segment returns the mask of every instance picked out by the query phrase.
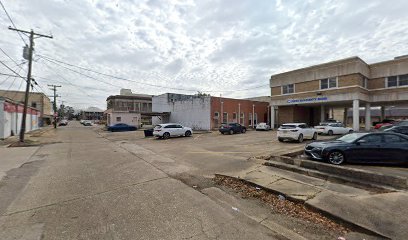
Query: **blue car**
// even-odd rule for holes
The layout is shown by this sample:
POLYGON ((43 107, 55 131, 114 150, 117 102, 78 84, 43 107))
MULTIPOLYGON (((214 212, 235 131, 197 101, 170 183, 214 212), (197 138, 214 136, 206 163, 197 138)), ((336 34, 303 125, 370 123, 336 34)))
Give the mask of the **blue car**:
POLYGON ((108 131, 116 132, 123 131, 134 131, 138 129, 134 126, 133 126, 126 124, 123 123, 119 123, 108 127, 108 131))

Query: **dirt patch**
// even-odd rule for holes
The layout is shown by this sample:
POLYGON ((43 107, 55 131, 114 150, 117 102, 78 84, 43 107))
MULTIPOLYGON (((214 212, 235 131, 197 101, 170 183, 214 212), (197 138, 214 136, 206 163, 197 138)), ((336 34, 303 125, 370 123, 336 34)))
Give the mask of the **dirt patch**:
POLYGON ((216 184, 227 187, 231 189, 237 193, 243 198, 253 198, 258 199, 270 207, 273 213, 280 214, 292 217, 306 221, 308 223, 316 224, 321 226, 328 231, 330 231, 339 235, 343 235, 351 231, 349 228, 342 225, 326 217, 319 213, 307 208, 304 204, 289 201, 282 196, 276 195, 259 188, 255 187, 237 179, 228 177, 222 176, 217 175, 213 180, 216 184))

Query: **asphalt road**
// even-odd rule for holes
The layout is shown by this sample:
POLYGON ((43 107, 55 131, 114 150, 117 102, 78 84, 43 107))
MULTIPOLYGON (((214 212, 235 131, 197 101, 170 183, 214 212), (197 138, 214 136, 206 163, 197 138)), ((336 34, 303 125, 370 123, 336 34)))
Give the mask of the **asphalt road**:
MULTIPOLYGON (((148 149, 135 145, 133 149, 129 144, 110 141, 91 127, 83 127, 76 123, 71 123, 68 127, 59 128, 53 137, 54 144, 48 144, 39 148, 26 163, 19 167, 8 171, 0 183, 0 239, 216 239, 282 239, 278 229, 272 230, 235 210, 220 204, 171 175, 183 172, 183 164, 173 164, 171 159, 155 154, 148 149)), ((198 154, 182 151, 186 154, 198 154)))

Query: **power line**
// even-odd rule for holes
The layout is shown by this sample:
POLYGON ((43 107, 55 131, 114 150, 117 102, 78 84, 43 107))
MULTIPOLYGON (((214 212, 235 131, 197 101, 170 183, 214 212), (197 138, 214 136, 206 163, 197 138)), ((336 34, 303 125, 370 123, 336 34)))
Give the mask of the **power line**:
POLYGON ((20 75, 10 67, 3 62, 1 60, 0 63, 1 64, 3 65, 12 72, 16 74, 18 77, 23 78, 25 78, 20 75))
MULTIPOLYGON (((61 65, 62 64, 69 66, 78 68, 87 71, 108 77, 109 77, 121 80, 135 83, 142 84, 154 87, 161 88, 176 90, 185 91, 196 92, 200 90, 194 89, 196 90, 191 89, 177 88, 170 87, 157 85, 143 82, 141 82, 112 75, 103 73, 97 71, 72 64, 57 60, 47 56, 37 54, 37 56, 38 56, 43 59, 50 62, 81 75, 100 81, 100 79, 97 79, 88 75, 72 69, 61 65)), ((202 92, 229 92, 246 91, 261 88, 266 86, 270 86, 267 84, 266 84, 258 86, 244 89, 228 90, 221 91, 207 90, 202 90, 202 92)), ((108 84, 117 87, 119 87, 110 83, 106 83, 108 84)))
MULTIPOLYGON (((4 5, 1 1, 2 0, 0 0, 0 4, 5 12, 9 20, 15 29, 16 28, 17 28, 9 14, 6 9, 4 5)), ((17 32, 20 37, 24 43, 25 44, 27 45, 27 43, 23 37, 22 36, 20 32, 17 32)))

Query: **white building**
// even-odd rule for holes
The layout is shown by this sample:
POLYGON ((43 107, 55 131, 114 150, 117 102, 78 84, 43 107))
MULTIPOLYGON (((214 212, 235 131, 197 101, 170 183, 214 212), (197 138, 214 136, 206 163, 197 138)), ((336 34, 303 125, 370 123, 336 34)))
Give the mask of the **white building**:
POLYGON ((171 114, 167 116, 154 116, 152 119, 153 125, 164 123, 172 122, 179 123, 185 126, 190 127, 195 130, 211 130, 211 96, 204 96, 186 95, 180 94, 166 93, 158 96, 153 96, 152 101, 152 111, 165 113, 166 112, 170 112, 171 114))
MULTIPOLYGON (((17 103, 5 98, 0 97, 0 139, 4 139, 10 136, 19 134, 21 129, 21 125, 23 112, 23 108, 24 108, 23 104, 17 103)), ((38 129, 39 125, 40 111, 34 108, 27 108, 26 123, 26 132, 30 132, 30 131, 38 129)))

